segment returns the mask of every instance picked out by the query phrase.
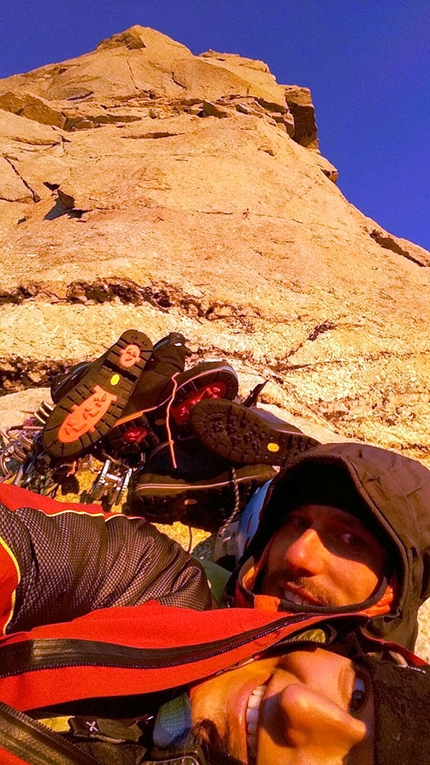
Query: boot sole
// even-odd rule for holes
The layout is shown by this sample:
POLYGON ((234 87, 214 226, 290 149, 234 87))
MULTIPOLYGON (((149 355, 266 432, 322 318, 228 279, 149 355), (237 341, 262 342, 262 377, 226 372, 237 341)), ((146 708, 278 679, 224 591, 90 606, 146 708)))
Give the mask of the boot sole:
POLYGON ((275 466, 280 466, 293 459, 301 453, 320 444, 316 440, 302 433, 288 430, 288 422, 283 430, 268 426, 254 411, 233 402, 221 401, 202 401, 193 408, 190 414, 190 427, 197 438, 214 453, 233 462, 248 464, 269 464, 275 466))
POLYGON ((152 343, 145 334, 137 330, 128 330, 122 334, 109 350, 98 367, 92 364, 88 372, 78 382, 58 403, 46 422, 42 436, 42 444, 50 454, 56 457, 71 457, 80 455, 89 449, 115 426, 130 398, 152 352, 152 343))

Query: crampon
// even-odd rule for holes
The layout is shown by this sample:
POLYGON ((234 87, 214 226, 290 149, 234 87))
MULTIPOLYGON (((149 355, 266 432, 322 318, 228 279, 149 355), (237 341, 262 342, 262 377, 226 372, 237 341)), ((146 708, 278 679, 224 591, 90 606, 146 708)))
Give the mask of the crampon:
POLYGON ((109 443, 99 445, 92 453, 76 459, 58 459, 51 456, 44 448, 42 442, 42 431, 53 408, 52 404, 43 401, 38 409, 27 417, 22 424, 5 429, 0 429, 0 481, 22 487, 40 494, 55 498, 59 494, 80 494, 80 501, 86 503, 99 502, 106 511, 122 502, 126 495, 133 471, 142 466, 142 453, 129 448, 127 455, 119 455, 113 450, 109 453, 105 451, 105 446, 109 449, 109 443), (83 471, 90 476, 95 476, 89 488, 82 491, 78 476, 83 471))

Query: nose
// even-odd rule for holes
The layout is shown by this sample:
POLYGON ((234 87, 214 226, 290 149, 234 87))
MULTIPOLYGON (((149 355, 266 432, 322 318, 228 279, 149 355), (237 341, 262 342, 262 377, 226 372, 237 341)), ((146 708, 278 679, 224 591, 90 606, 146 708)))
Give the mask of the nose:
MULTIPOLYGON (((279 698, 280 721, 286 743, 291 747, 319 753, 324 752, 326 756, 348 751, 351 747, 364 739, 367 732, 364 722, 355 718, 335 702, 319 691, 313 690, 299 682, 288 686, 281 691, 279 698)), ((327 763, 328 759, 322 759, 321 762, 327 763)), ((317 758, 316 763, 321 761, 317 758)))
POLYGON ((285 551, 284 556, 284 562, 289 571, 293 571, 298 574, 310 576, 318 574, 323 571, 327 554, 327 551, 317 532, 314 528, 307 528, 303 533, 290 544, 285 551))

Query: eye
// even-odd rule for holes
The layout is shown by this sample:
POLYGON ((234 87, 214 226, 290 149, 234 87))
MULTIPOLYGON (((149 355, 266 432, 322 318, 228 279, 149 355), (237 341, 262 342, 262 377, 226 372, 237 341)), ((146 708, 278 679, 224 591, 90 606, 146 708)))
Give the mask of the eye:
POLYGON ((367 687, 366 680, 363 676, 357 675, 356 676, 350 702, 350 711, 352 714, 356 714, 361 711, 366 702, 367 698, 367 687))
POLYGON ((356 550, 360 550, 364 548, 366 544, 362 537, 352 532, 345 532, 340 536, 341 540, 345 545, 351 549, 356 550))
POLYGON ((302 516, 303 515, 291 513, 288 517, 286 523, 290 527, 298 529, 304 529, 308 528, 310 524, 307 519, 302 516))

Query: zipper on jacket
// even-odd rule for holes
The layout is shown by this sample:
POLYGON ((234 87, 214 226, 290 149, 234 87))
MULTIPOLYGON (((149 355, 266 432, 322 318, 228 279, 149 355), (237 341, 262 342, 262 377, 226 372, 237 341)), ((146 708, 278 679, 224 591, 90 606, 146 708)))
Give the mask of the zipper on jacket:
POLYGON ((168 661, 165 657, 173 648, 146 649, 96 641, 69 639, 40 639, 7 645, 0 649, 0 673, 0 679, 33 671, 48 669, 59 669, 71 666, 93 666, 138 669, 161 669, 194 663, 206 660, 227 652, 233 651, 266 636, 282 627, 304 622, 310 619, 309 614, 302 614, 294 617, 288 616, 262 628, 253 629, 235 638, 231 636, 209 644, 206 650, 202 644, 174 647, 176 656, 168 661), (70 659, 65 658, 66 653, 70 653, 70 659))

